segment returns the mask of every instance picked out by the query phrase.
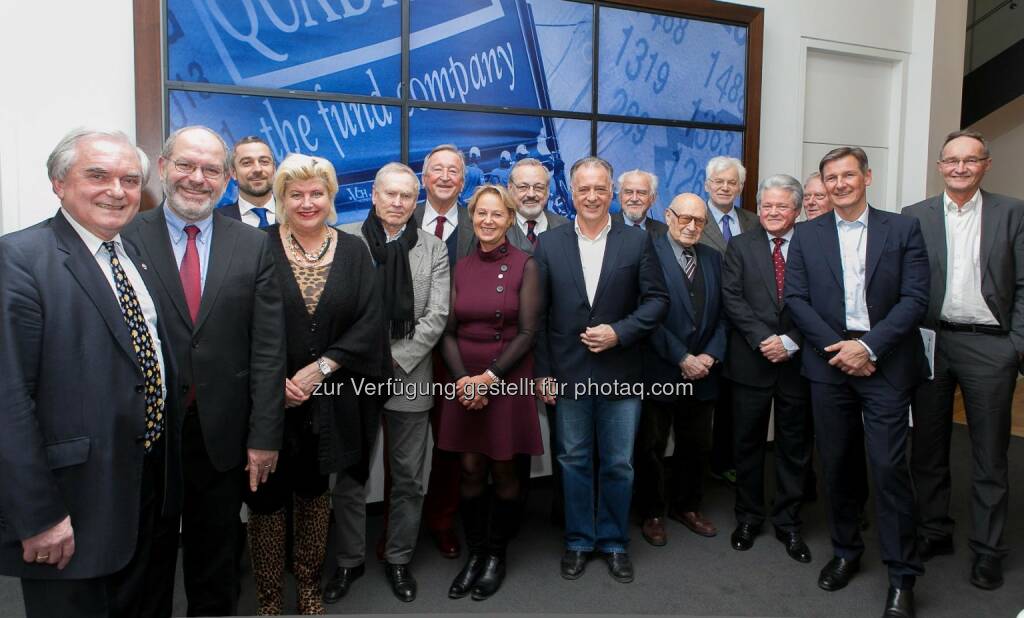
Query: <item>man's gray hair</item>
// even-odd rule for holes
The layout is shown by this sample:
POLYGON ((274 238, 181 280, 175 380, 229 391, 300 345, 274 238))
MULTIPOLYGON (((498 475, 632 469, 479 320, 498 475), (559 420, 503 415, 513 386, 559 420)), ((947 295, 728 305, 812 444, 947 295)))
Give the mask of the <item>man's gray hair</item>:
POLYGON ((759 209, 761 205, 763 192, 769 189, 782 189, 790 192, 794 200, 794 204, 797 212, 801 211, 803 200, 803 187, 797 179, 787 174, 777 174, 768 177, 761 181, 758 187, 756 195, 756 202, 759 209))
POLYGON ((423 172, 426 172, 431 158, 436 154, 440 152, 451 152, 457 155, 461 164, 464 177, 466 165, 465 160, 465 156, 459 148, 453 144, 448 143, 436 146, 428 153, 423 162, 423 172))
POLYGON ((632 175, 639 175, 645 178, 649 184, 652 196, 656 196, 658 192, 658 178, 654 173, 639 169, 633 169, 619 175, 617 182, 618 189, 621 190, 621 186, 627 176, 632 175))
POLYGON ((69 170, 76 160, 78 143, 83 140, 94 139, 104 139, 125 143, 134 149, 139 159, 143 184, 147 183, 150 166, 148 157, 141 149, 137 147, 125 133, 118 131, 105 131, 82 128, 75 128, 65 134, 50 153, 46 163, 49 180, 64 180, 69 170))
POLYGON ((509 186, 513 186, 513 179, 518 168, 531 166, 538 167, 543 170, 546 180, 550 182, 550 175, 547 169, 542 162, 535 158, 527 157, 516 162, 512 167, 509 174, 509 180, 508 182, 509 186))
POLYGON ((415 185, 415 194, 418 196, 420 189, 420 183, 419 179, 413 170, 409 166, 399 162, 389 162, 380 168, 374 177, 373 188, 376 189, 382 178, 389 174, 405 174, 411 177, 415 185))
POLYGON ((808 184, 815 179, 821 179, 821 175, 819 171, 814 171, 807 176, 804 182, 804 188, 808 184))
POLYGON ((741 185, 745 184, 746 170, 741 161, 737 158, 725 156, 716 156, 709 160, 706 166, 705 176, 708 180, 713 176, 729 169, 737 169, 739 184, 741 185))
POLYGON ((578 160, 571 166, 570 173, 570 185, 574 184, 575 175, 579 169, 586 167, 598 167, 604 169, 607 173, 610 181, 614 178, 613 166, 603 158, 595 156, 588 156, 578 160))
POLYGON ((178 129, 171 133, 164 142, 161 153, 161 159, 170 160, 177 140, 183 133, 193 130, 201 130, 206 132, 215 137, 222 147, 224 154, 224 158, 223 162, 225 175, 232 169, 231 151, 222 137, 217 133, 208 127, 200 125, 190 125, 178 129))

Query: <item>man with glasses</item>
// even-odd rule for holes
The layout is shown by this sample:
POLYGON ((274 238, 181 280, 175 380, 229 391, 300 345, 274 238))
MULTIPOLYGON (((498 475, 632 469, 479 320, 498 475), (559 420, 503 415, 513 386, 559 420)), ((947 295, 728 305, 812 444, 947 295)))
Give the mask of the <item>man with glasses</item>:
POLYGON ((218 209, 218 213, 241 221, 253 227, 264 229, 276 222, 275 203, 272 188, 272 183, 276 168, 276 163, 269 144, 262 138, 257 136, 247 136, 238 141, 232 149, 230 171, 237 184, 238 198, 234 203, 226 205, 218 209))
POLYGON ((667 542, 664 520, 666 515, 692 528, 711 523, 701 513, 705 470, 711 445, 712 416, 718 391, 719 364, 726 356, 726 331, 721 306, 721 253, 698 243, 708 223, 706 204, 696 194, 681 194, 674 199, 666 212, 668 233, 653 239, 655 252, 668 289, 669 307, 665 319, 653 333, 644 349, 643 365, 648 392, 643 403, 643 412, 635 450, 637 473, 636 508, 643 519, 642 534, 651 545, 660 546, 667 542), (663 458, 670 430, 675 438, 671 474, 666 474, 663 458))
MULTIPOLYGON (((182 446, 184 492, 181 531, 184 577, 189 615, 235 615, 239 583, 239 515, 243 498, 243 478, 253 492, 275 471, 284 425, 285 342, 283 305, 267 234, 233 219, 212 214, 228 180, 228 149, 218 134, 203 126, 189 126, 173 132, 166 140, 158 163, 165 199, 160 207, 141 213, 125 231, 125 239, 142 255, 142 268, 154 268, 161 285, 154 291, 162 305, 176 309, 167 314, 166 326, 180 376, 185 405, 182 446)), ((171 616, 179 524, 177 519, 165 520, 151 559, 164 573, 150 593, 156 615, 171 616)))
POLYGON ((938 166, 946 187, 943 193, 903 209, 920 220, 931 264, 931 293, 924 325, 936 331, 933 380, 922 383, 913 400, 914 425, 911 470, 917 494, 919 551, 923 560, 953 552, 954 521, 949 516, 951 487, 949 462, 954 393, 958 385, 962 392, 972 449, 971 522, 967 543, 974 555, 970 581, 981 589, 996 589, 1003 584, 1001 561, 1008 551, 1003 535, 1008 513, 1008 451, 1013 393, 1024 352, 1024 203, 1020 200, 984 191, 980 186, 992 163, 984 136, 974 131, 964 130, 949 134, 940 151, 938 166))
POLYGON ((508 239, 513 245, 529 254, 533 252, 540 234, 568 223, 568 219, 547 209, 550 183, 549 173, 540 161, 534 158, 525 158, 516 162, 510 173, 508 187, 515 203, 517 212, 516 223, 508 232, 508 239))
POLYGON ((622 173, 618 179, 619 190, 618 194, 622 212, 613 214, 613 220, 632 226, 637 226, 651 234, 653 238, 666 235, 668 229, 665 223, 656 220, 648 216, 651 207, 657 199, 658 178, 655 174, 638 169, 622 173))

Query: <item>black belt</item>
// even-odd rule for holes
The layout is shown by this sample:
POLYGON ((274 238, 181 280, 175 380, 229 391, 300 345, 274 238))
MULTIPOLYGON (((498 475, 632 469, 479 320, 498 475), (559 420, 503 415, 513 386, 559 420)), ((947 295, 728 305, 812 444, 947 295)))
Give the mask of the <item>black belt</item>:
POLYGON ((1009 333, 997 326, 972 324, 967 324, 955 323, 944 321, 940 321, 940 329, 956 332, 968 332, 1000 336, 1004 336, 1009 333))
POLYGON ((849 331, 845 331, 846 339, 859 340, 870 331, 849 331))

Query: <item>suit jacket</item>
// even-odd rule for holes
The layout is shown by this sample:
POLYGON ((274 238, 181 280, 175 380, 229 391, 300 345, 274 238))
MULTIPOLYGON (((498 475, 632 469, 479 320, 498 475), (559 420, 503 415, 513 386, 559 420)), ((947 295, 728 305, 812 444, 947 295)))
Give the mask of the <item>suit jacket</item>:
MULTIPOLYGON (((401 394, 393 396, 384 406, 390 410, 403 411, 425 411, 433 408, 433 397, 424 393, 429 393, 433 377, 431 352, 442 336, 447 323, 451 290, 448 256, 445 244, 428 232, 418 228, 418 242, 408 253, 413 287, 413 316, 416 324, 413 338, 392 339, 389 344, 394 365, 395 379, 416 386, 416 396, 411 399, 401 394)), ((361 230, 362 223, 352 223, 338 227, 343 231, 354 235, 367 242, 361 230)))
POLYGON ((126 240, 155 269, 159 283, 154 292, 168 309, 166 322, 184 390, 194 385, 205 445, 213 466, 221 472, 245 465, 247 448, 277 450, 281 447, 284 418, 285 349, 282 298, 266 233, 228 217, 214 216, 208 269, 196 323, 191 322, 162 206, 139 214, 124 232, 126 240))
POLYGON ((241 215, 239 205, 237 201, 217 208, 214 211, 214 212, 236 220, 241 221, 241 215))
MULTIPOLYGON (((0 487, 0 574, 37 579, 83 579, 107 575, 122 569, 135 554, 138 532, 141 482, 145 455, 141 437, 145 431, 143 378, 118 301, 101 269, 70 223, 60 211, 53 218, 32 227, 0 238, 0 422, 0 465, 4 471, 0 487), (76 552, 63 572, 51 566, 23 563, 21 541, 56 525, 70 514, 76 552)), ((180 425, 182 419, 174 360, 165 323, 168 314, 157 295, 154 274, 127 250, 156 305, 167 393, 163 439, 165 454, 165 516, 175 516, 180 506, 180 425)))
MULTIPOLYGON (((708 222, 705 227, 698 243, 709 246, 724 254, 726 250, 726 243, 720 228, 716 223, 711 211, 715 207, 709 204, 707 207, 707 214, 708 222)), ((759 220, 756 214, 750 211, 738 207, 734 207, 732 212, 736 214, 741 233, 761 228, 759 220)))
MULTIPOLYGON (((861 339, 877 356, 876 371, 895 388, 912 388, 928 375, 928 366, 918 328, 927 310, 929 291, 929 273, 928 258, 919 222, 914 218, 871 208, 868 220, 865 272, 866 301, 871 329, 861 339)), ((812 381, 835 384, 845 383, 849 376, 827 364, 832 355, 823 351, 825 347, 846 338, 844 280, 835 214, 797 224, 788 255, 784 297, 796 326, 804 335, 801 372, 812 381)))
MULTIPOLYGON (((446 242, 450 268, 453 269, 455 262, 471 252, 476 242, 471 219, 467 208, 458 204, 458 224, 455 230, 446 242)), ((414 210, 413 219, 418 227, 422 228, 425 206, 425 202, 420 201, 414 210)))
MULTIPOLYGON (((534 253, 534 246, 529 240, 517 223, 513 223, 507 234, 507 238, 512 245, 530 255, 534 253)), ((543 233, 564 225, 570 221, 567 218, 545 208, 544 213, 547 219, 548 228, 543 233)))
POLYGON ((760 353, 760 343, 772 335, 786 335, 799 346, 803 345, 803 334, 796 328, 787 304, 778 300, 772 254, 773 246, 765 232, 754 233, 745 233, 731 240, 725 255, 722 278, 722 302, 730 324, 727 351, 724 366, 724 376, 737 383, 762 388, 778 385, 782 388, 801 388, 805 381, 800 375, 800 362, 797 351, 788 361, 773 364, 760 353))
MULTIPOLYGON (((691 297, 691 286, 673 251, 672 242, 666 234, 654 239, 653 243, 659 265, 665 280, 670 300, 666 316, 650 337, 644 361, 645 378, 649 387, 654 384, 666 385, 687 382, 682 376, 679 364, 686 356, 706 353, 720 361, 726 357, 726 326, 721 311, 721 255, 709 247, 697 245, 695 251, 704 284, 704 311, 697 317, 691 297)), ((693 382, 693 397, 703 401, 715 399, 718 391, 718 368, 713 368, 707 377, 693 382)), ((678 396, 661 396, 649 388, 652 399, 675 400, 678 396)))
MULTIPOLYGON (((1002 328, 1008 331, 1018 355, 1024 353, 1024 202, 1014 198, 982 191, 980 255, 982 280, 981 291, 984 301, 1002 328)), ((937 328, 946 291, 947 275, 947 251, 943 196, 941 194, 904 208, 903 213, 918 218, 927 248, 931 274, 931 291, 924 324, 930 328, 937 328)))
MULTIPOLYGON (((664 222, 656 220, 648 216, 645 223, 645 230, 654 238, 667 234, 668 230, 668 226, 664 222)), ((613 222, 628 225, 624 219, 624 215, 620 212, 611 214, 613 222)))
POLYGON ((568 386, 565 396, 573 396, 573 384, 585 384, 588 379, 595 383, 643 383, 640 343, 656 328, 668 309, 668 296, 663 275, 649 237, 640 230, 613 223, 608 234, 600 276, 593 305, 588 301, 575 226, 565 225, 541 234, 534 254, 539 270, 544 301, 535 353, 535 376, 551 377, 568 386), (620 342, 615 347, 596 354, 589 351, 578 337, 586 328, 608 323, 615 331, 620 342))

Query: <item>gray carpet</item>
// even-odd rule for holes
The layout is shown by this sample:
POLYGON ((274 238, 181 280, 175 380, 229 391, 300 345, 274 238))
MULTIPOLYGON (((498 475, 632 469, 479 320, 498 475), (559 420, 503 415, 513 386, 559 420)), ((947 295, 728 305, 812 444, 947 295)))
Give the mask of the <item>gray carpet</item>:
MULTIPOLYGON (((704 512, 720 527, 719 536, 710 539, 697 536, 673 520, 668 524, 669 544, 659 549, 646 544, 634 526, 632 552, 637 578, 632 584, 619 584, 610 578, 602 561, 592 561, 582 579, 567 582, 557 575, 562 544, 559 530, 548 522, 549 491, 546 481, 540 481, 531 495, 528 518, 520 535, 509 548, 509 574, 499 594, 484 602, 447 599, 447 589, 462 561, 441 558, 428 539, 425 535, 411 567, 420 585, 417 601, 405 605, 393 597, 381 566, 371 559, 365 576, 356 582, 348 596, 327 611, 340 614, 465 613, 624 614, 653 614, 683 616, 744 616, 855 617, 880 615, 887 586, 886 570, 880 560, 874 527, 865 534, 867 549, 862 561, 862 570, 846 589, 830 594, 816 587, 817 573, 831 556, 821 500, 804 508, 804 535, 813 552, 814 562, 804 565, 791 560, 769 530, 762 534, 752 550, 738 553, 730 548, 728 537, 734 525, 731 488, 709 480, 704 512)), ((966 428, 956 426, 953 438, 953 516, 959 523, 956 538, 956 554, 932 559, 916 588, 918 615, 925 617, 1016 617, 1024 608, 1024 561, 1019 556, 1024 530, 1021 502, 1012 493, 1007 541, 1015 551, 1004 561, 1006 584, 996 592, 986 592, 969 585, 970 553, 966 546, 969 447, 966 428)), ((17 580, 0 577, 0 616, 24 615, 17 580)), ((1010 449, 1011 488, 1024 487, 1024 439, 1013 438, 1010 449)), ((244 615, 256 612, 251 575, 246 572, 239 611, 244 615)), ((370 552, 382 523, 380 516, 368 518, 370 552)), ((179 574, 174 615, 185 615, 185 601, 179 574)), ((294 592, 289 581, 286 608, 294 612, 294 592)), ((330 559, 324 573, 325 579, 334 571, 330 559)))

